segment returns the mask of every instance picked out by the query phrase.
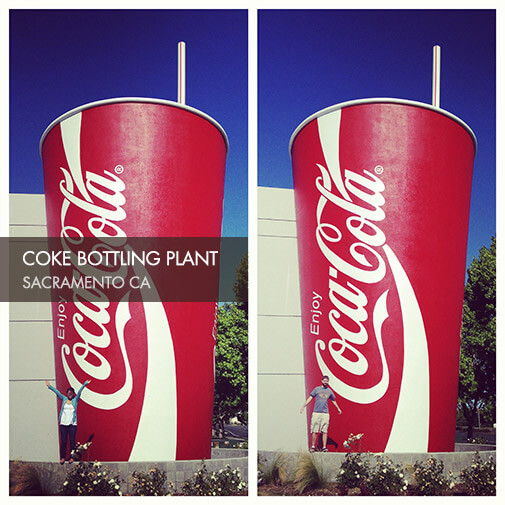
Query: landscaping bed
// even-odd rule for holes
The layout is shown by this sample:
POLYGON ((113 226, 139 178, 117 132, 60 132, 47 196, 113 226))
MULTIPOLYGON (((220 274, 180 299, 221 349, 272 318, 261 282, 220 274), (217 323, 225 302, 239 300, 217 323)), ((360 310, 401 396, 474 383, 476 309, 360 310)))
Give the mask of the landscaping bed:
POLYGON ((336 468, 335 462, 312 453, 299 453, 295 461, 288 454, 274 453, 267 460, 259 454, 258 461, 258 496, 344 496, 348 495, 365 496, 491 496, 496 495, 496 467, 493 455, 482 458, 477 451, 468 465, 457 472, 445 469, 443 461, 434 457, 420 458, 413 462, 393 460, 386 454, 354 453, 347 453, 336 468))
MULTIPOLYGON (((330 484, 323 488, 315 489, 307 489, 299 493, 294 483, 287 483, 285 484, 266 484, 258 486, 258 496, 371 496, 370 492, 365 488, 344 488, 335 483, 330 484)), ((456 483, 453 489, 445 491, 441 496, 470 496, 470 490, 467 486, 461 483, 456 483)), ((423 494, 414 486, 409 485, 404 496, 422 496, 423 494)))

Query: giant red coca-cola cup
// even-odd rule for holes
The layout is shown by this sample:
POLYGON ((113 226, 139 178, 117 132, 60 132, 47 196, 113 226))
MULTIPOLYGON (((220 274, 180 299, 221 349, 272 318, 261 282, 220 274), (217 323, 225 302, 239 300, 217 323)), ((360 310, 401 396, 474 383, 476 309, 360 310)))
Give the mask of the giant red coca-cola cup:
POLYGON ((476 142, 473 133, 461 120, 447 112, 425 104, 395 99, 369 99, 343 103, 320 111, 303 122, 294 133, 290 144, 293 166, 298 239, 306 394, 319 384, 323 375, 328 375, 343 415, 330 404, 329 450, 348 451, 345 442, 351 434, 363 434, 358 450, 378 452, 454 451, 461 322, 472 173, 476 142))
MULTIPOLYGON (((119 249, 128 249, 128 237, 220 237, 221 231, 225 162, 228 144, 225 132, 217 122, 200 111, 178 103, 153 99, 124 98, 95 102, 70 111, 51 124, 41 138, 41 153, 43 160, 48 231, 48 237, 60 237, 62 249, 76 250, 84 237, 97 237, 106 249, 110 237, 123 237, 119 249)), ((83 442, 94 433, 91 458, 106 461, 145 461, 210 458, 213 403, 215 328, 216 303, 146 301, 137 293, 126 291, 119 300, 108 300, 102 292, 84 290, 70 300, 53 300, 53 329, 57 388, 64 392, 69 385, 77 391, 88 377, 92 382, 83 391, 78 410, 78 441, 83 442)), ((137 274, 146 273, 144 266, 137 266, 137 274)))

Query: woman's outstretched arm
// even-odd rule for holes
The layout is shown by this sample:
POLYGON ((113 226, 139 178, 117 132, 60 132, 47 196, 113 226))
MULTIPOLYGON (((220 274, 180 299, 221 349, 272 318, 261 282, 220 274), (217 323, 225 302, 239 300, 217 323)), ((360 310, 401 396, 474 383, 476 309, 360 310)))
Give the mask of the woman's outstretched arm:
POLYGON ((79 399, 83 389, 91 382, 91 379, 87 379, 83 384, 79 390, 78 391, 76 395, 77 399, 79 399))
POLYGON ((49 389, 52 391, 62 400, 65 398, 57 389, 50 385, 49 381, 47 380, 46 379, 45 383, 48 389, 49 389))

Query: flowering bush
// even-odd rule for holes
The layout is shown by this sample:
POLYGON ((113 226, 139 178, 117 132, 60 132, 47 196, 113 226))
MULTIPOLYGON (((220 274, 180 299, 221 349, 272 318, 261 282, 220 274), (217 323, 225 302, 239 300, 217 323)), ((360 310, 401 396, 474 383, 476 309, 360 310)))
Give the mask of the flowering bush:
POLYGON ((94 434, 91 434, 86 442, 81 444, 82 443, 77 442, 75 448, 70 453, 70 457, 75 461, 81 461, 82 459, 83 454, 88 450, 92 443, 93 437, 94 439, 94 434))
POLYGON ((92 495, 107 496, 121 496, 119 475, 115 475, 109 472, 106 466, 104 468, 100 462, 81 462, 66 473, 67 477, 58 490, 58 494, 63 495, 71 495, 88 496, 92 495))
POLYGON ((449 489, 454 488, 454 482, 451 471, 448 478, 444 473, 444 466, 443 462, 430 457, 426 462, 422 462, 416 461, 413 466, 414 470, 414 474, 413 474, 416 484, 416 492, 420 495, 442 495, 449 489))
POLYGON ((131 477, 133 492, 133 496, 162 496, 171 495, 175 492, 175 488, 172 482, 166 483, 167 476, 166 471, 153 468, 146 473, 134 471, 131 477))
POLYGON ((475 438, 467 438, 467 443, 474 444, 489 444, 489 441, 482 437, 477 437, 475 438))
POLYGON ((363 433, 358 434, 354 435, 355 434, 350 433, 347 439, 343 443, 344 447, 348 449, 352 449, 353 446, 358 444, 358 443, 361 439, 363 437, 363 433))
POLYGON ((407 490, 408 481, 404 477, 404 472, 401 465, 394 465, 388 457, 377 456, 377 461, 374 467, 371 468, 368 476, 365 480, 364 483, 370 494, 377 496, 392 495, 403 495, 407 490))
POLYGON ((81 461, 83 453, 90 447, 92 443, 91 441, 88 441, 83 444, 77 443, 76 444, 75 449, 71 451, 70 456, 74 461, 81 461))
POLYGON ((473 459, 471 467, 464 468, 460 474, 460 479, 467 487, 471 495, 487 496, 492 495, 496 495, 496 467, 494 459, 491 456, 488 461, 484 462, 481 459, 478 452, 476 452, 473 459))
POLYGON ((247 487, 246 483, 241 479, 240 472, 238 468, 232 470, 230 465, 226 465, 225 469, 209 473, 204 462, 202 460, 202 466, 194 475, 192 479, 188 479, 182 484, 181 491, 184 496, 227 496, 231 495, 242 494, 246 491, 247 487))
POLYGON ((348 488, 360 487, 362 481, 368 477, 369 473, 369 461, 365 460, 363 461, 361 453, 353 453, 355 454, 347 453, 341 464, 340 471, 336 479, 338 485, 348 488))

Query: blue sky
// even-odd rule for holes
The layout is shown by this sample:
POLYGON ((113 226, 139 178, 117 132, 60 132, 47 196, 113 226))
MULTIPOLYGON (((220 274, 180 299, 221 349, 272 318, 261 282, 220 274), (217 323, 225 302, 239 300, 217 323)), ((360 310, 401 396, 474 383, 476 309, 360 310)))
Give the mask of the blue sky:
POLYGON ((495 168, 496 164, 495 131, 496 112, 495 37, 495 10, 375 10, 285 11, 258 11, 258 87, 259 91, 258 140, 258 180, 260 186, 292 188, 292 176, 288 145, 291 134, 302 120, 321 109, 346 100, 376 97, 392 97, 431 103, 432 47, 437 44, 441 46, 441 107, 459 117, 471 127, 479 142, 474 168, 467 264, 477 255, 481 246, 490 246, 490 236, 496 234, 495 168))
POLYGON ((40 137, 50 122, 70 109, 96 100, 125 96, 138 96, 177 100, 177 42, 185 40, 187 53, 186 103, 210 115, 224 127, 230 142, 226 173, 223 230, 224 236, 247 236, 247 93, 248 87, 247 60, 247 10, 202 11, 141 10, 10 10, 10 168, 9 189, 10 193, 43 193, 42 165, 38 149, 40 137))

